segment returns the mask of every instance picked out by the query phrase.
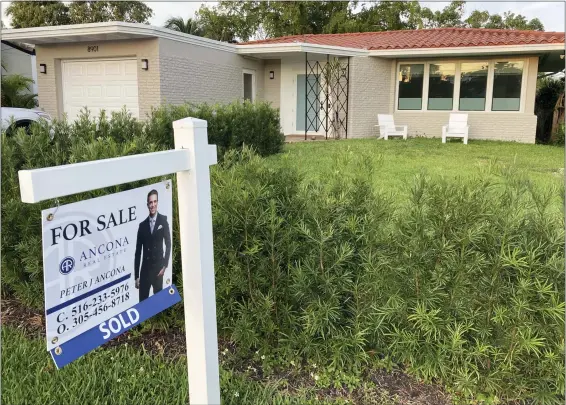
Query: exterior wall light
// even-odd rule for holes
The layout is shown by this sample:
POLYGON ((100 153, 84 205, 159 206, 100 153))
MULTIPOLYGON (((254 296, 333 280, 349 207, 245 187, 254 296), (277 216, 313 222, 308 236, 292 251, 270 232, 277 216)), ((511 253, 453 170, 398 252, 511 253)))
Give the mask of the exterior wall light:
POLYGON ((148 63, 148 59, 143 59, 141 60, 142 64, 142 69, 144 70, 148 70, 149 65, 148 63))
POLYGON ((39 68, 40 73, 45 74, 46 74, 46 64, 41 64, 40 63, 39 68))
POLYGON ((270 71, 269 73, 269 77, 270 79, 274 79, 274 71, 270 71))

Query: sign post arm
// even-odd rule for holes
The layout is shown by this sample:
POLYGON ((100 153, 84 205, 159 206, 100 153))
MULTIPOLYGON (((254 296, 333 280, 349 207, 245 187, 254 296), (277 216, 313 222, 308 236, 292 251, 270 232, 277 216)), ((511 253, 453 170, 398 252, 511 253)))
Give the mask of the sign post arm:
POLYGON ((177 172, 179 217, 185 321, 190 403, 203 404, 213 405, 220 404, 220 396, 214 272, 212 221, 210 175, 210 165, 216 164, 216 146, 208 144, 206 121, 192 118, 187 118, 173 122, 175 149, 188 149, 191 163, 191 170, 177 172))

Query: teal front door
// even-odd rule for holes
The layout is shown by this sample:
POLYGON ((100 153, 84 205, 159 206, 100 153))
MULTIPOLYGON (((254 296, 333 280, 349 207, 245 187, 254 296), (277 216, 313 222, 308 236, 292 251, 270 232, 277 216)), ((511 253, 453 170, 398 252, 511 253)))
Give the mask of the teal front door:
POLYGON ((318 81, 316 75, 308 75, 308 83, 306 86, 306 75, 300 73, 297 77, 297 97, 296 120, 296 131, 305 131, 306 124, 308 123, 307 131, 318 131, 320 127, 319 119, 320 115, 320 108, 319 95, 320 93, 318 81), (306 96, 308 93, 308 101, 306 96))

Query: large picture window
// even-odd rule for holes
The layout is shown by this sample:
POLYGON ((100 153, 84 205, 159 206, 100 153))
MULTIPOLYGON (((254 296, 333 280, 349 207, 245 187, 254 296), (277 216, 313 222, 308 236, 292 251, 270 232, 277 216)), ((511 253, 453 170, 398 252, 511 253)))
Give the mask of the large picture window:
POLYGON ((447 63, 443 64, 430 64, 429 77, 428 100, 428 110, 453 110, 453 105, 454 83, 456 65, 453 63, 447 63))
POLYGON ((401 64, 399 70, 398 78, 399 83, 398 100, 398 110, 422 110, 422 100, 424 77, 424 64, 401 64))
POLYGON ((473 63, 461 63, 461 74, 459 111, 484 111, 485 107, 488 75, 488 62, 475 62, 473 63))
POLYGON ((417 62, 405 61, 398 64, 397 110, 428 111, 469 111, 518 112, 523 109, 526 83, 523 77, 529 69, 528 59, 506 59, 493 57, 479 60, 466 59, 460 60, 439 60, 427 62, 417 62))
POLYGON ((520 103, 523 69, 523 61, 510 62, 508 61, 500 62, 495 62, 494 71, 493 92, 492 111, 519 111, 520 107, 520 103))

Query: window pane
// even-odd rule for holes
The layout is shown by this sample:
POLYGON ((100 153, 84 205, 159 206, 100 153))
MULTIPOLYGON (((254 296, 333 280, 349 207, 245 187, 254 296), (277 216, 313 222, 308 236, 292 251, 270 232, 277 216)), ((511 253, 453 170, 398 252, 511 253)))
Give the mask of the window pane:
POLYGON ((405 64, 400 66, 399 73, 399 97, 398 110, 422 110, 422 94, 424 70, 424 64, 405 64))
POLYGON ((452 64, 430 64, 429 83, 428 110, 453 110, 453 97, 455 73, 455 64, 452 64))
POLYGON ((244 100, 254 101, 253 100, 252 94, 253 90, 252 79, 252 74, 244 73, 244 100))
POLYGON ((461 63, 461 80, 460 91, 459 110, 464 111, 485 111, 486 92, 488 71, 488 62, 478 62, 476 63, 461 63))
POLYGON ((493 96, 492 111, 519 111, 523 68, 523 61, 513 62, 507 62, 496 62, 495 64, 493 90, 493 96))

